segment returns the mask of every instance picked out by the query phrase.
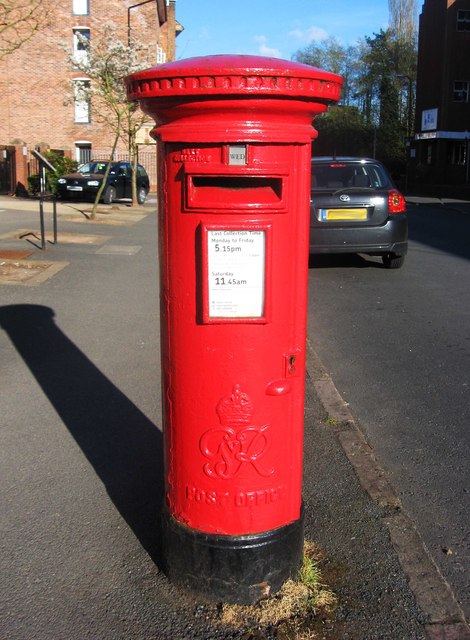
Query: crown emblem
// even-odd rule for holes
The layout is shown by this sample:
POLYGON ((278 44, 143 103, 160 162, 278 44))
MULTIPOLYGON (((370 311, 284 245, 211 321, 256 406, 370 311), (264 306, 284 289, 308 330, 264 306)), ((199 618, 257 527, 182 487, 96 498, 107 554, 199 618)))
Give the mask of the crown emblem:
POLYGON ((254 411, 254 406, 252 401, 248 395, 240 391, 240 385, 236 384, 233 388, 232 395, 221 398, 218 403, 216 409, 221 425, 248 425, 251 421, 254 411))

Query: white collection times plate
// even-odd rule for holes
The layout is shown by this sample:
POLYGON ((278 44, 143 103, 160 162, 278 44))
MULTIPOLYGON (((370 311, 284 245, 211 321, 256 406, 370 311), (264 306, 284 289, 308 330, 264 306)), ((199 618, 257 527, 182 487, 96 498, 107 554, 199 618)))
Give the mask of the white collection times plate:
POLYGON ((263 318, 265 311, 266 232, 262 230, 208 230, 207 234, 208 278, 208 314, 210 318, 263 318))

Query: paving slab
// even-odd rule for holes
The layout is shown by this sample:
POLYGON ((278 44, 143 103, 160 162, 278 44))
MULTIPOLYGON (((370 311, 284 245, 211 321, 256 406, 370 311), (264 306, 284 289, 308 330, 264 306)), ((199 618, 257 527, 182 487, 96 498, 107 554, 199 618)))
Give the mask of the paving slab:
POLYGON ((142 247, 138 245, 118 245, 106 244, 106 245, 97 250, 96 253, 102 255, 134 255, 140 251, 142 247))

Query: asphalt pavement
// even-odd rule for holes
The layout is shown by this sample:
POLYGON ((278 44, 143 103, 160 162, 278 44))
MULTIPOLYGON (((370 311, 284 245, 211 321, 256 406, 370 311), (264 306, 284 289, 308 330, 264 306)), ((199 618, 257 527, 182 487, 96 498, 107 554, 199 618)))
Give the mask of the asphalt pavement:
MULTIPOLYGON (((76 207, 59 204, 57 245, 53 243, 51 203, 46 203, 46 249, 40 250, 38 202, 0 197, 0 359, 2 410, 1 474, 2 501, 0 638, 7 640, 98 640, 174 640, 285 637, 273 626, 236 628, 221 620, 219 606, 176 590, 158 569, 158 522, 162 490, 162 461, 156 201, 135 209, 124 204, 102 208, 97 221, 91 221, 76 207)), ((439 573, 370 448, 315 353, 310 348, 307 375, 304 478, 305 536, 323 550, 322 572, 339 600, 334 620, 323 620, 317 638, 364 640, 462 640, 470 637, 469 629, 451 591, 439 573)))

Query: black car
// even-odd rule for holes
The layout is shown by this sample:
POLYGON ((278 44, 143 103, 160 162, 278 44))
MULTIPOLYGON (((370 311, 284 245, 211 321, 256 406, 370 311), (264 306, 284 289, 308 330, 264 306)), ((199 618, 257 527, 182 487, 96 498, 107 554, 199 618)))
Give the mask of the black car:
POLYGON ((318 157, 312 159, 311 205, 310 224, 310 253, 362 253, 381 257, 385 268, 398 268, 403 265, 407 249, 408 228, 405 199, 395 186, 385 167, 378 161, 365 158, 334 158, 318 157))
MULTIPOLYGON (((64 199, 94 199, 101 185, 108 162, 102 161, 93 161, 79 167, 76 173, 65 175, 58 180, 58 195, 64 199)), ((104 203, 109 204, 118 199, 132 198, 132 177, 131 166, 129 162, 112 162, 102 197, 104 203)), ((148 175, 142 165, 137 165, 137 197, 139 204, 144 204, 150 187, 148 175)))

